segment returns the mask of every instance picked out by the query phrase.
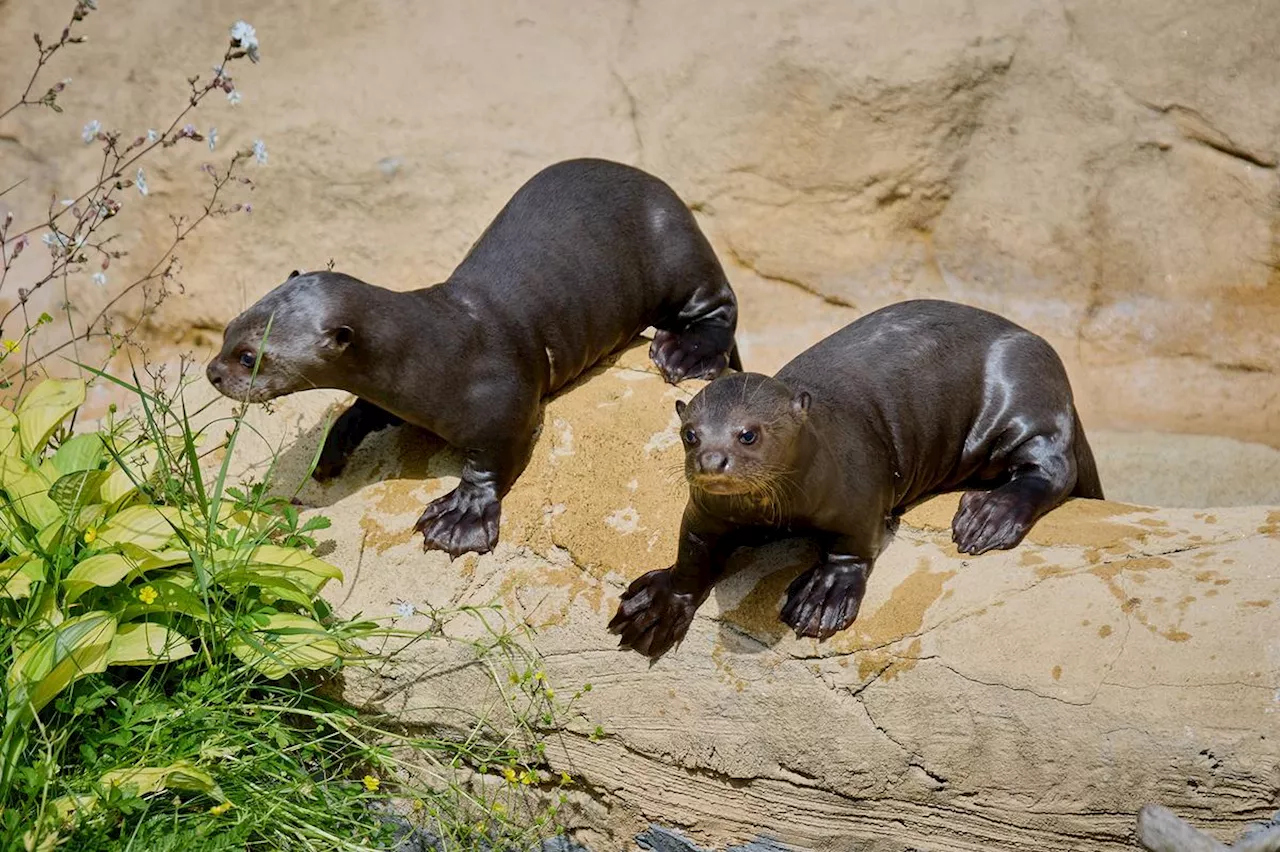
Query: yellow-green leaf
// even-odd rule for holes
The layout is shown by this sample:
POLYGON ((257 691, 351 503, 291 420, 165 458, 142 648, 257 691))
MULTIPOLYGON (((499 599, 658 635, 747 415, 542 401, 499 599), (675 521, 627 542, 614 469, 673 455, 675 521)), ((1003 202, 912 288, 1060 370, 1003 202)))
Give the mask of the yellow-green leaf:
POLYGON ((105 471, 93 470, 80 470, 63 475, 50 487, 48 494, 50 498, 67 517, 74 516, 81 507, 98 501, 100 486, 108 475, 105 471))
POLYGON ((65 475, 81 471, 97 470, 105 454, 102 435, 96 432, 72 436, 61 445, 49 461, 60 474, 65 475))
POLYGON ((178 660, 193 655, 195 651, 189 641, 179 633, 159 624, 144 622, 134 622, 119 625, 108 652, 108 665, 151 665, 178 660))
POLYGON ((8 498, 4 503, 35 528, 42 529, 64 516, 47 494, 49 486, 42 475, 21 459, 0 454, 0 484, 8 498))
POLYGON ((11 723, 28 721, 56 696, 77 680, 106 668, 109 647, 116 632, 117 621, 110 613, 94 611, 65 620, 17 656, 9 669, 7 681, 9 691, 7 715, 11 723))
POLYGON ((213 777, 187 761, 179 761, 165 767, 137 767, 111 771, 101 776, 100 783, 108 787, 119 787, 132 786, 140 796, 168 789, 175 789, 205 793, 221 800, 222 793, 213 777))
POLYGON ((242 661, 271 679, 277 679, 294 670, 322 668, 344 658, 344 650, 339 641, 328 635, 319 623, 302 615, 281 612, 270 615, 266 626, 257 630, 235 634, 229 644, 231 650, 242 661))
POLYGON ((247 552, 228 550, 218 551, 215 555, 216 570, 219 575, 224 571, 233 571, 239 573, 260 574, 265 577, 283 577, 305 589, 313 596, 330 580, 342 580, 342 573, 340 569, 299 549, 272 545, 261 545, 247 552))
POLYGON ((0 455, 16 457, 21 455, 21 445, 18 435, 18 419, 13 413, 7 409, 0 408, 0 455))
POLYGON ((157 549, 173 537, 175 525, 179 522, 179 511, 175 508, 144 505, 130 507, 109 518, 96 532, 95 546, 104 548, 113 544, 128 543, 149 550, 157 549))
POLYGON ((62 582, 66 603, 72 603, 87 591, 95 587, 109 587, 115 585, 135 570, 138 563, 119 553, 109 552, 93 555, 81 561, 72 568, 62 582))
POLYGON ((146 482, 155 474, 160 458, 156 445, 149 441, 144 441, 125 450, 116 449, 119 459, 113 458, 107 469, 108 475, 100 490, 101 499, 108 504, 117 504, 136 491, 138 484, 146 482))
POLYGON ((45 560, 30 554, 26 554, 11 557, 0 564, 0 594, 13 599, 29 597, 32 583, 42 581, 46 578, 47 564, 45 560))
POLYGON ((78 379, 68 380, 44 380, 31 389, 18 404, 16 411, 23 455, 29 456, 43 450, 53 432, 62 421, 85 401, 85 383, 78 379))

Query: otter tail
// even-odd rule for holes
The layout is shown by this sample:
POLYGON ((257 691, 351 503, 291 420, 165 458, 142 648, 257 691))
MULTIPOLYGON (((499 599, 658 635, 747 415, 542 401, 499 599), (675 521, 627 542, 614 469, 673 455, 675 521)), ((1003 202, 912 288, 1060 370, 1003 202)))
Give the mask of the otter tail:
POLYGON ((743 368, 739 353, 738 347, 735 340, 728 354, 728 367, 736 371, 742 372, 743 368))
POLYGON ((1093 454, 1084 432, 1078 413, 1074 413, 1074 424, 1075 452, 1077 471, 1077 482, 1070 496, 1092 499, 1105 499, 1093 454))

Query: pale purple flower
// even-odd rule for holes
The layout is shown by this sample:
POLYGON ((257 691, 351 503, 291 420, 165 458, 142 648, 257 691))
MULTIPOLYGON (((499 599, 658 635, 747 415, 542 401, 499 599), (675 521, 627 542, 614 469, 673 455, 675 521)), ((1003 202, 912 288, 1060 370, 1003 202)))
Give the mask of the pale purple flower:
POLYGON ((233 90, 226 95, 227 99, 230 105, 234 107, 238 105, 242 99, 241 93, 237 90, 233 90))
POLYGON ((107 284, 107 275, 103 272, 97 272, 92 275, 91 279, 94 284, 103 289, 107 284))
POLYGON ((101 124, 96 118, 85 125, 82 131, 82 139, 87 144, 91 144, 96 138, 101 129, 101 124))
POLYGON ((215 149, 218 132, 216 127, 211 127, 208 134, 208 142, 209 150, 212 151, 215 149))
POLYGON ((145 197, 149 194, 149 189, 145 177, 143 169, 139 168, 137 172, 135 183, 141 195, 145 197))
POLYGON ((233 26, 230 32, 231 40, 244 49, 252 62, 257 63, 259 59, 259 44, 255 29, 243 20, 239 20, 233 26))
POLYGON ((413 603, 404 601, 398 601, 395 606, 397 614, 400 618, 409 618, 416 614, 416 608, 413 603))
POLYGON ((267 163, 268 155, 265 144, 262 140, 259 139, 254 141, 252 150, 254 158, 259 164, 264 165, 267 163))
POLYGON ((159 138, 159 134, 156 130, 152 129, 148 129, 146 134, 146 138, 148 143, 152 143, 156 142, 159 138))

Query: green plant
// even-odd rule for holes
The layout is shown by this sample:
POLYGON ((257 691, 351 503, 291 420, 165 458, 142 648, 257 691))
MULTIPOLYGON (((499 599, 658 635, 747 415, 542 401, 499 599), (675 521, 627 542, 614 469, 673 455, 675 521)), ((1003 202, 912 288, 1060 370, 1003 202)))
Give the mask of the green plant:
MULTIPOLYGON (((250 494, 224 489, 222 475, 206 487, 196 453, 198 438, 183 421, 176 434, 167 431, 155 397, 138 392, 150 408, 143 428, 115 428, 69 436, 58 427, 84 402, 85 382, 47 380, 33 386, 13 411, 0 410, 0 606, 11 655, 4 686, 5 714, 0 753, 0 802, 8 795, 23 747, 40 711, 77 681, 113 666, 157 666, 199 655, 207 668, 233 657, 240 667, 270 679, 364 657, 345 631, 320 623, 330 615, 318 593, 327 581, 341 578, 341 571, 306 552, 300 545, 327 521, 315 519, 299 528, 297 513, 272 511, 260 489, 250 494)), ((196 789, 215 796, 219 793, 209 776, 181 767, 141 767, 103 779, 115 787, 127 782, 147 792, 168 788, 196 789)), ((54 811, 61 817, 94 804, 95 797, 55 802, 54 811)))

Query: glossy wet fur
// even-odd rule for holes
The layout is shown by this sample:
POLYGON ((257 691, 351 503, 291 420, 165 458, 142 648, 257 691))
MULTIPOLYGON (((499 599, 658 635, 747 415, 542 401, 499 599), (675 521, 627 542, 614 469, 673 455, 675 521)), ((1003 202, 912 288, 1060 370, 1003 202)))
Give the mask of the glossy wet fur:
POLYGON ((426 546, 456 554, 489 551, 497 541, 501 500, 527 464, 544 399, 652 325, 659 330, 650 354, 668 382, 716 376, 728 365, 739 366, 734 341, 738 305, 721 267, 686 207, 663 181, 631 167, 600 160, 572 160, 535 174, 510 200, 444 284, 407 292, 392 292, 339 273, 321 272, 292 277, 227 326, 222 353, 209 365, 209 379, 229 396, 258 401, 312 387, 340 388, 359 399, 338 419, 324 446, 316 473, 322 479, 340 474, 350 453, 372 432, 403 421, 429 431, 465 453, 460 486, 428 506, 417 524, 426 546), (264 346, 261 337, 269 319, 272 327, 264 346))
POLYGON ((948 490, 969 489, 953 522, 953 537, 962 552, 976 554, 1017 545, 1040 516, 1070 496, 1102 498, 1093 458, 1077 416, 1062 363, 1044 340, 996 315, 953 303, 924 300, 900 303, 865 316, 802 353, 771 379, 750 374, 727 376, 710 383, 682 412, 682 433, 692 430, 697 443, 686 442, 686 471, 691 485, 676 565, 641 576, 628 589, 610 626, 624 645, 656 658, 680 640, 716 581, 731 550, 761 533, 813 535, 822 547, 820 562, 791 583, 781 616, 798 634, 824 639, 854 622, 871 569, 900 513, 925 497, 948 490), (708 494, 707 467, 722 468, 718 491, 735 490, 729 481, 738 470, 740 494, 708 494), (773 418, 775 428, 762 427, 749 446, 730 440, 737 431, 773 418), (790 403, 794 420, 776 419, 783 403, 790 403))

